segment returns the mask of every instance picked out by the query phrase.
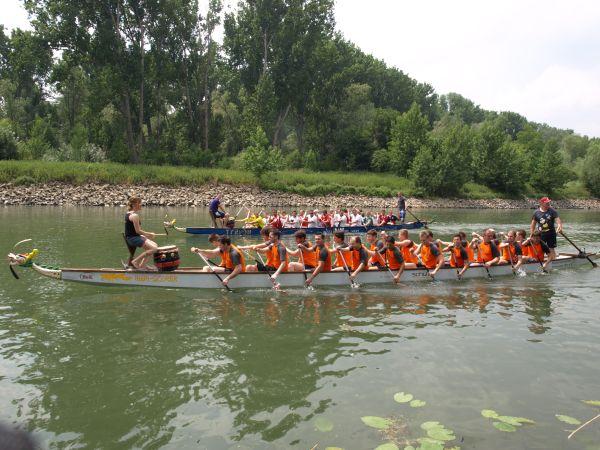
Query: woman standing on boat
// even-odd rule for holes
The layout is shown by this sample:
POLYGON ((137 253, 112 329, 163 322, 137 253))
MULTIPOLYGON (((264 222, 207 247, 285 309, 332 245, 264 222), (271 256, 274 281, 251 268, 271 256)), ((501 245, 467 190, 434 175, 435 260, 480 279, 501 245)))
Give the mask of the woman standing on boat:
POLYGON ((143 268, 152 269, 145 266, 149 257, 155 253, 158 247, 156 243, 148 238, 154 238, 155 234, 151 232, 147 232, 141 229, 141 222, 139 216, 139 212, 142 207, 142 202, 140 197, 132 196, 128 202, 128 211, 125 216, 125 237, 128 245, 132 247, 142 247, 145 251, 141 253, 138 257, 132 260, 131 263, 135 269, 143 268))

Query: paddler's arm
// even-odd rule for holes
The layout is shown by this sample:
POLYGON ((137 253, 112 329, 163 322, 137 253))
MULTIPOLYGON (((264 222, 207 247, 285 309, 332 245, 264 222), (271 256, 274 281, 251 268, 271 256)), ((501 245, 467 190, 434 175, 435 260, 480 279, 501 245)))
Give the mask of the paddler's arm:
POLYGON ((309 286, 317 275, 323 271, 325 266, 325 261, 319 261, 317 266, 314 271, 310 274, 305 282, 305 286, 309 286))
POLYGON ((444 264, 445 263, 443 255, 440 253, 437 257, 437 261, 435 269, 429 273, 431 277, 434 277, 440 269, 444 264))
POLYGON ((242 270, 242 266, 241 264, 237 264, 234 268, 232 272, 226 277, 222 280, 223 285, 227 286, 229 281, 237 276, 242 270))
POLYGON ((201 254, 206 257, 217 256, 221 253, 219 248, 211 249, 200 249, 195 247, 191 247, 190 252, 201 254))

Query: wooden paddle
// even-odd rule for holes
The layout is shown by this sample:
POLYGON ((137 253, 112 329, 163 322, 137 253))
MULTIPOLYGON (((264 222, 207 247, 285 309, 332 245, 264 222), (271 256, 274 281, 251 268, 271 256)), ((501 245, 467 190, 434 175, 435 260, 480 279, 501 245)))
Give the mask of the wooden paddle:
POLYGON ((559 234, 563 237, 578 251, 580 255, 584 255, 587 260, 591 263, 592 267, 596 268, 598 267, 597 263, 596 263, 590 259, 588 255, 584 252, 572 241, 561 231, 559 234))
POLYGON ((201 252, 197 251, 194 253, 197 253, 203 260, 213 274, 219 279, 221 283, 227 290, 227 291, 232 292, 232 289, 227 286, 227 285, 223 283, 223 280, 214 269, 213 267, 204 256, 201 252))
POLYGON ((530 239, 530 245, 532 252, 533 250, 535 260, 540 264, 541 268, 543 273, 547 273, 547 271, 542 263, 539 258, 536 250, 534 245, 532 241, 530 239))
POLYGON ((426 223, 423 222, 411 212, 409 208, 407 206, 406 211, 417 221, 415 222, 423 224, 424 228, 424 229, 428 230, 429 229, 426 223))
POLYGON ((507 250, 509 257, 509 259, 511 266, 513 274, 513 276, 514 276, 518 275, 516 273, 512 255, 510 248, 511 243, 507 243, 507 250))
POLYGON ((356 288, 361 287, 352 279, 350 270, 342 253, 339 249, 340 247, 335 248, 342 260, 345 270, 349 277, 350 284, 352 288, 356 288))
MULTIPOLYGON (((493 279, 493 278, 490 273, 487 265, 483 261, 483 257, 481 263, 482 265, 485 269, 487 273, 487 275, 490 280, 493 279)), ((479 242, 477 245, 477 250, 478 256, 479 256, 481 252, 480 249, 479 242)))

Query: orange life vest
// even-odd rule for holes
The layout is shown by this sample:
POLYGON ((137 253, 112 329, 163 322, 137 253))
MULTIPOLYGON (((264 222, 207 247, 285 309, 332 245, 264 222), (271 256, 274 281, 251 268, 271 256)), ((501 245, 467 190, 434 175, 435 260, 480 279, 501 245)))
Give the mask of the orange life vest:
POLYGON ((222 261, 221 266, 225 268, 230 270, 234 270, 235 266, 232 260, 230 252, 234 250, 238 252, 240 256, 240 263, 242 267, 242 272, 245 272, 245 262, 244 257, 241 251, 237 247, 232 244, 229 250, 221 253, 222 257, 222 261))
POLYGON ((438 257, 433 255, 430 247, 436 244, 423 244, 421 247, 421 258, 423 265, 427 268, 436 268, 438 261, 438 257))
POLYGON ((456 267, 460 268, 464 267, 465 263, 465 261, 461 254, 461 249, 463 248, 462 246, 458 248, 454 247, 450 248, 451 255, 449 261, 450 266, 456 268, 456 267))
POLYGON ((477 262, 482 263, 488 262, 494 259, 494 257, 492 253, 492 243, 487 243, 483 242, 478 245, 478 249, 477 262))
POLYGON ((317 262, 318 260, 316 254, 313 250, 313 248, 310 243, 309 241, 304 241, 304 245, 310 248, 308 250, 302 249, 301 250, 302 258, 304 265, 309 265, 313 267, 317 267, 317 262))
POLYGON ((528 245, 522 245, 521 243, 522 255, 524 257, 529 257, 530 255, 530 250, 528 245))
POLYGON ((508 243, 508 245, 502 249, 502 259, 509 261, 512 259, 513 264, 518 262, 518 256, 516 253, 516 247, 515 243, 508 243), (509 251, 510 248, 510 253, 509 251))
MULTIPOLYGON (((280 257, 278 248, 281 243, 276 244, 278 245, 274 245, 267 251, 266 256, 267 256, 266 265, 278 269, 282 262, 280 257)), ((285 264, 282 270, 284 271, 288 271, 288 253, 286 252, 285 260, 285 264)))
POLYGON ((349 267, 350 267, 352 260, 351 255, 351 251, 349 254, 348 252, 342 253, 341 251, 337 251, 336 254, 335 267, 344 267, 344 262, 349 267))
POLYGON ((374 266, 378 263, 381 267, 385 266, 385 263, 382 255, 378 253, 377 242, 372 244, 371 243, 370 250, 376 252, 376 255, 370 257, 369 262, 370 265, 374 266))
POLYGON ((528 257, 531 258, 535 259, 540 262, 544 261, 545 254, 540 243, 536 244, 532 244, 534 243, 530 241, 528 245, 523 247, 528 249, 528 257))
POLYGON ((416 245, 412 240, 410 246, 403 246, 399 249, 401 249, 402 256, 405 262, 408 263, 418 263, 418 258, 411 253, 411 249, 412 250, 416 249, 416 245))
POLYGON ((397 260, 394 254, 394 253, 393 249, 386 249, 385 255, 387 262, 388 267, 392 270, 397 270, 401 268, 402 264, 402 262, 397 260))
POLYGON ((470 262, 475 262, 475 257, 473 248, 467 243, 466 247, 464 246, 463 246, 467 252, 468 260, 470 262))
MULTIPOLYGON (((351 260, 349 266, 353 271, 357 269, 359 266, 361 262, 360 257, 360 249, 358 250, 354 249, 350 251, 351 255, 351 260)), ((366 264, 363 270, 368 270, 368 266, 366 264)), ((364 245, 361 245, 361 249, 365 249, 364 245)), ((345 261, 348 263, 348 260, 345 261)))
MULTIPOLYGON (((329 249, 325 244, 324 247, 327 252, 327 258, 324 265, 323 271, 331 271, 332 267, 332 260, 331 253, 329 249)), ((314 256, 316 262, 315 267, 317 266, 320 261, 320 251, 321 249, 317 246, 315 246, 314 256)))

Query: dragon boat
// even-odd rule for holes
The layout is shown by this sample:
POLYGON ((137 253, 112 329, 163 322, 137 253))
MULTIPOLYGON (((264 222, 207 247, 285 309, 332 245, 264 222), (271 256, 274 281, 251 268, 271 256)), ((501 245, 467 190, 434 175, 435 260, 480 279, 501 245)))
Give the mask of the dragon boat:
MULTIPOLYGON (((336 232, 341 231, 348 233, 365 233, 370 230, 383 231, 395 231, 403 229, 412 230, 423 228, 427 228, 428 221, 416 221, 399 224, 378 226, 357 226, 335 227, 292 228, 281 228, 280 230, 282 235, 293 235, 297 230, 302 230, 309 234, 315 234, 319 233, 332 234, 336 232)), ((188 227, 182 227, 174 225, 174 222, 165 222, 165 227, 174 229, 180 232, 195 235, 207 235, 215 233, 219 235, 234 236, 260 236, 260 228, 236 228, 188 227)))
MULTIPOLYGON (((31 260, 39 253, 35 250, 29 254, 19 255, 11 261, 11 266, 29 267, 37 273, 50 278, 58 280, 100 285, 136 286, 159 287, 163 288, 220 289, 224 288, 221 282, 224 275, 211 272, 205 272, 202 267, 178 268, 170 271, 132 270, 121 268, 61 268, 36 263, 31 260)), ((323 272, 314 279, 313 286, 340 286, 375 285, 393 285, 393 272, 388 269, 362 271, 355 280, 356 284, 352 283, 347 272, 323 272)), ((229 289, 250 289, 273 288, 273 283, 268 272, 246 272, 240 274, 229 282, 229 289)), ((598 259, 599 253, 561 253, 549 266, 550 271, 569 270, 590 263, 597 265, 592 260, 598 259)), ((463 275, 462 279, 481 279, 513 276, 513 271, 509 264, 491 266, 487 271, 484 266, 472 265, 463 275)), ((282 288, 301 288, 304 284, 308 272, 286 272, 280 274, 277 280, 282 288)), ((426 282, 432 280, 429 270, 424 268, 405 269, 400 279, 400 283, 426 282)), ((438 271, 434 280, 445 281, 457 280, 457 270, 446 265, 438 271)), ((521 267, 523 274, 540 273, 542 269, 538 261, 524 263, 521 267)))

